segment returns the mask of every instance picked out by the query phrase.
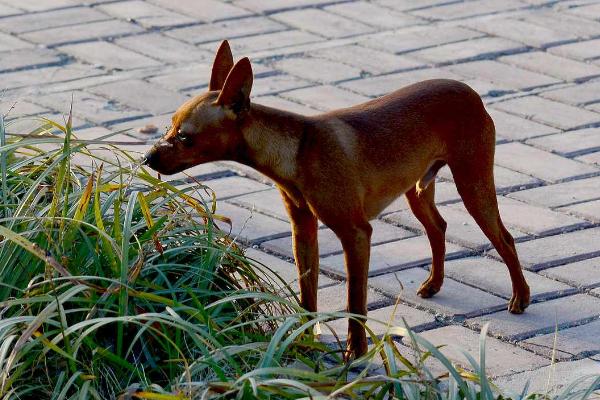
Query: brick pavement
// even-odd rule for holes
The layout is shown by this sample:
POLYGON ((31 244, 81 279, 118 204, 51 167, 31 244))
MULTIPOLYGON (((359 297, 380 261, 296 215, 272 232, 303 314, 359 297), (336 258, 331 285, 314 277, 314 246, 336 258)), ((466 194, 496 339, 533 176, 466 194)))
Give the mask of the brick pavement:
MULTIPOLYGON (((515 236, 535 301, 524 316, 511 316, 505 310, 510 291, 507 271, 462 205, 448 170, 440 171, 436 201, 449 224, 447 276, 444 288, 433 300, 416 297, 415 289, 425 277, 430 260, 429 243, 402 200, 395 201, 375 223, 371 268, 369 307, 377 319, 399 321, 399 315, 392 316, 394 300, 400 298, 399 312, 436 344, 452 341, 476 353, 478 329, 490 321, 489 370, 503 387, 519 390, 529 377, 542 389, 548 375, 556 328, 557 376, 600 372, 600 341, 597 335, 600 312, 600 93, 600 3, 596 0, 466 0, 190 0, 173 2, 164 0, 48 0, 31 2, 0 0, 0 77, 3 91, 0 105, 10 120, 19 116, 62 116, 74 95, 75 124, 84 139, 123 130, 115 139, 133 141, 127 148, 141 154, 155 137, 136 131, 149 122, 163 129, 171 113, 183 100, 206 89, 214 49, 222 39, 230 39, 235 57, 250 56, 255 70, 254 101, 309 115, 353 104, 421 79, 444 77, 465 81, 480 93, 497 124, 498 139, 496 176, 501 214, 515 236)), ((187 172, 216 190, 219 212, 234 218, 233 234, 250 247, 247 254, 272 267, 296 288, 294 267, 290 262, 290 229, 287 216, 270 182, 248 169, 228 162, 195 167, 187 172)), ((343 309, 344 290, 341 248, 332 232, 323 226, 320 231, 322 268, 320 305, 331 311, 343 309)), ((33 124, 24 120, 8 130, 25 129, 33 124)), ((343 336, 344 321, 333 322, 343 336)), ((463 364, 459 351, 448 353, 463 364)), ((185 186, 186 173, 175 176, 185 186)), ((377 333, 383 332, 382 325, 372 324, 377 333)))

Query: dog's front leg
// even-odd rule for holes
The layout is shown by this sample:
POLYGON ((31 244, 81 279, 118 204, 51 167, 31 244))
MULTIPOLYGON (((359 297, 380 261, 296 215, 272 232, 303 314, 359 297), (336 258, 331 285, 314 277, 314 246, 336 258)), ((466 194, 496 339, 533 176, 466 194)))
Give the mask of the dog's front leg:
MULTIPOLYGON (((347 274, 347 311, 354 314, 367 315, 367 286, 370 252, 370 243, 372 228, 370 224, 366 221, 358 225, 341 227, 335 230, 336 233, 340 239, 344 250, 347 274)), ((356 320, 350 318, 348 328, 348 347, 346 355, 347 359, 353 355, 356 357, 362 356, 368 349, 365 330, 362 324, 356 320)))
POLYGON ((292 228, 293 250, 296 265, 298 270, 300 291, 300 298, 302 307, 311 312, 317 312, 317 294, 318 284, 319 262, 317 235, 318 224, 317 219, 306 204, 298 204, 291 199, 284 190, 280 190, 287 210, 291 220, 292 228))

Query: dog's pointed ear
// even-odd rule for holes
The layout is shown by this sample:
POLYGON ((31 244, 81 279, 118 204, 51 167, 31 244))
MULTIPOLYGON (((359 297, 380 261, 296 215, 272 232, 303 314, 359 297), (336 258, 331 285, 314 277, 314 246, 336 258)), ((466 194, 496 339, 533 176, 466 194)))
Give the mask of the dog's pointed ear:
POLYGON ((253 80, 253 74, 251 65, 249 59, 246 57, 237 62, 228 75, 222 90, 215 103, 233 110, 237 114, 248 109, 250 104, 250 96, 253 80))
POLYGON ((210 78, 209 89, 210 91, 221 90, 225 82, 226 78, 233 66, 233 56, 228 41, 224 39, 216 53, 212 69, 211 80, 210 78))

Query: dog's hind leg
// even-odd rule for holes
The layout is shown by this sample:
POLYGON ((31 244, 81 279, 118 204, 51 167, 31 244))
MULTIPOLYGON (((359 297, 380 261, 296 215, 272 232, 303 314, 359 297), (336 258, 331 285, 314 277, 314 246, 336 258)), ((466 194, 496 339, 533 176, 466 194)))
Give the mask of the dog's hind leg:
POLYGON ((420 190, 415 187, 411 188, 405 195, 411 210, 424 227, 428 237, 432 251, 432 263, 430 275, 426 281, 422 284, 418 291, 419 295, 424 298, 429 298, 439 291, 443 283, 444 275, 445 241, 446 222, 439 213, 435 205, 434 199, 435 187, 435 181, 431 181, 424 189, 420 190))
MULTIPOLYGON (((491 138, 488 144, 488 151, 482 151, 486 146, 477 146, 479 150, 476 157, 468 154, 461 154, 456 158, 448 161, 459 193, 467 210, 473 217, 484 233, 492 243, 508 267, 513 287, 513 293, 508 308, 511 313, 522 313, 529 304, 530 300, 530 291, 523 274, 516 250, 513 238, 504 225, 499 214, 494 182, 493 169, 494 150, 493 135, 481 135, 481 137, 491 138)), ((491 118, 484 129, 493 129, 491 118)))

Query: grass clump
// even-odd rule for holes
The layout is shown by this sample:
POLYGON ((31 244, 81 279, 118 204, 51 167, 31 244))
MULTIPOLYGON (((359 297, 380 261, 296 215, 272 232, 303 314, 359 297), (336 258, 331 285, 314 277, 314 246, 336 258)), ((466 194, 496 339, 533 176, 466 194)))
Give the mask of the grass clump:
MULTIPOLYGON (((71 131, 71 118, 64 125, 44 119, 39 129, 20 136, 7 136, 0 125, 0 398, 88 399, 128 398, 153 399, 295 399, 299 398, 414 399, 484 399, 501 398, 485 375, 484 330, 479 364, 469 357, 473 373, 455 367, 436 347, 404 327, 392 327, 381 340, 372 334, 374 346, 367 356, 348 364, 341 361, 341 349, 333 349, 315 340, 310 332, 315 324, 346 315, 341 313, 310 315, 298 307, 293 293, 273 271, 246 258, 233 240, 214 225, 216 220, 227 222, 227 218, 214 214, 214 197, 200 184, 181 190, 152 176, 136 163, 139 157, 109 146, 115 157, 105 158, 92 150, 71 131), (409 360, 392 338, 406 335, 418 344, 416 358, 409 360), (448 372, 444 377, 434 376, 424 365, 429 358, 436 358, 448 372), (384 368, 373 369, 374 360, 384 368)), ((590 387, 569 390, 582 398, 592 393, 597 381, 590 387)))

